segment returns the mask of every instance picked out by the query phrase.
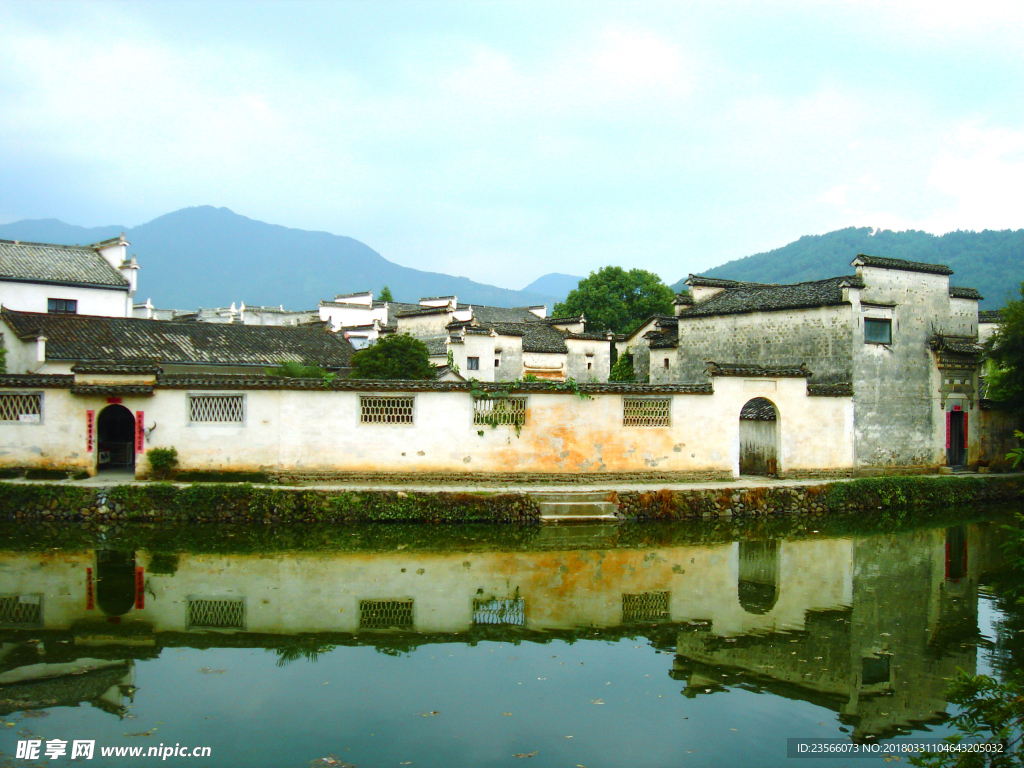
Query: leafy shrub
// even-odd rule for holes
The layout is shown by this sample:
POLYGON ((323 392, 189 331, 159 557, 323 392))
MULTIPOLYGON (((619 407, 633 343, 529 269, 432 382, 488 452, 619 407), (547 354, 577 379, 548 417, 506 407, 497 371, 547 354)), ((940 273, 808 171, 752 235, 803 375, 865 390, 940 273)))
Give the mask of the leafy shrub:
POLYGON ((178 465, 178 457, 176 448, 172 447, 157 447, 146 451, 147 458, 154 474, 159 477, 164 478, 170 475, 178 465))

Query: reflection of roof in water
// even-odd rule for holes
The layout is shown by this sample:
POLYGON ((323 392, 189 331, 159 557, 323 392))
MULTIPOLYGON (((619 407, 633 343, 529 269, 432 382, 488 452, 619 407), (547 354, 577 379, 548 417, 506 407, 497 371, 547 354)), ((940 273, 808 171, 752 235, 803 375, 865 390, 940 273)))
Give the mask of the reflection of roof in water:
POLYGON ((77 706, 84 702, 93 702, 101 697, 111 688, 123 682, 130 669, 128 660, 113 665, 84 672, 40 679, 30 679, 0 686, 0 715, 8 715, 14 712, 62 706, 77 706))

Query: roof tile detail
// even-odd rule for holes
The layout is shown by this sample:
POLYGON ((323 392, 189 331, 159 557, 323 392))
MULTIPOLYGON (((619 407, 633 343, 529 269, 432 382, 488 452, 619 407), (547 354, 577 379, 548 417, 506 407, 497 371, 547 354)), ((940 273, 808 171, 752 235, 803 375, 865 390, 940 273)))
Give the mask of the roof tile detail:
POLYGON ((314 363, 326 368, 349 368, 353 347, 341 335, 314 328, 299 326, 263 326, 205 323, 172 323, 156 320, 18 312, 4 308, 1 317, 21 339, 34 339, 40 334, 47 336, 46 355, 51 360, 101 361, 105 363, 264 366, 274 366, 286 361, 314 363))
POLYGON ((716 376, 798 378, 809 378, 814 375, 807 369, 805 363, 798 366, 780 366, 774 367, 751 364, 731 364, 709 361, 707 370, 711 375, 716 376))
POLYGON ((32 282, 63 283, 112 288, 127 291, 129 286, 128 281, 116 270, 92 247, 54 245, 0 240, 0 278, 32 282))
POLYGON ((863 266, 944 275, 953 274, 953 270, 946 265, 915 262, 900 259, 879 257, 862 254, 858 254, 851 264, 855 266, 863 266))
POLYGON ((950 297, 953 298, 969 299, 982 300, 983 298, 976 289, 967 287, 958 287, 950 286, 948 292, 950 297))
POLYGON ((678 317, 679 321, 695 317, 748 313, 760 311, 771 311, 841 305, 845 303, 843 296, 843 287, 863 288, 864 284, 861 278, 854 276, 842 276, 823 280, 785 285, 766 285, 748 284, 723 291, 705 301, 683 310, 678 317))

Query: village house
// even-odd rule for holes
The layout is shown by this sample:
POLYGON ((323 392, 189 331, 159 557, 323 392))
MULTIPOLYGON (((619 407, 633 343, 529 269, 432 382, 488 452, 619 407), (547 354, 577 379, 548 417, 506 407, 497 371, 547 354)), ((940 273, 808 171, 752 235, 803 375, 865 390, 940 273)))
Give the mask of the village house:
POLYGON ((431 362, 440 367, 449 365, 464 378, 482 381, 510 381, 529 376, 562 382, 570 378, 583 382, 607 382, 610 365, 610 336, 606 333, 586 333, 584 317, 548 318, 545 306, 513 308, 460 304, 456 296, 425 297, 417 304, 375 301, 371 292, 335 296, 334 301, 320 301, 320 318, 329 323, 332 330, 343 333, 356 349, 369 345, 383 334, 404 332, 427 344, 431 362))
POLYGON ((127 258, 128 241, 122 236, 87 246, 71 246, 4 240, 0 240, 0 305, 7 308, 31 312, 47 312, 55 314, 79 314, 115 317, 131 317, 139 267, 134 256, 127 258))
POLYGON ((984 419, 978 381, 980 364, 978 294, 974 289, 949 286, 950 267, 862 255, 852 261, 856 274, 791 285, 754 284, 691 275, 687 282, 691 296, 677 300, 675 318, 652 318, 625 342, 652 383, 699 384, 720 376, 742 378, 753 403, 742 415, 745 447, 751 469, 777 462, 776 434, 786 423, 813 417, 811 410, 782 413, 772 395, 786 378, 805 378, 810 398, 849 397, 852 409, 851 434, 841 436, 852 444, 855 467, 957 467, 997 459, 1001 446, 987 444, 981 428, 984 419))
POLYGON ((198 322, 270 326, 295 326, 319 321, 317 310, 285 310, 283 305, 275 306, 247 305, 243 302, 237 305, 233 302, 229 307, 201 308, 194 310, 160 309, 155 307, 148 298, 144 303, 134 304, 134 318, 184 322, 198 322))

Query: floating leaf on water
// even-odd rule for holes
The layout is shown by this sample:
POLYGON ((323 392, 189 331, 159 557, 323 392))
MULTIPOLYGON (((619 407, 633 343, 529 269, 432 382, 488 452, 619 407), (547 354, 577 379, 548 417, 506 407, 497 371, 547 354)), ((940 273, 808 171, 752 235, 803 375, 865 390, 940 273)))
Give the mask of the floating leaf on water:
POLYGON ((534 751, 527 753, 517 753, 512 755, 513 757, 520 758, 531 758, 537 755, 539 751, 534 751))
POLYGON ((513 714, 508 712, 503 712, 502 715, 505 716, 510 716, 513 714))
POLYGON ((422 713, 421 716, 425 717, 438 715, 441 713, 438 711, 428 711, 430 712, 422 713))
POLYGON ((22 718, 44 718, 49 716, 51 714, 47 711, 43 710, 29 710, 22 713, 22 718))
POLYGON ((210 674, 222 674, 226 672, 226 669, 213 669, 206 667, 198 669, 199 673, 210 674))
POLYGON ((592 704, 602 705, 604 704, 603 700, 599 699, 590 700, 592 704))
POLYGON ((155 727, 147 731, 132 733, 125 733, 124 736, 127 737, 147 737, 151 736, 158 729, 155 727))
POLYGON ((318 768, 322 766, 333 768, 355 768, 354 765, 343 761, 336 755, 329 755, 312 760, 308 765, 312 768, 318 768))

